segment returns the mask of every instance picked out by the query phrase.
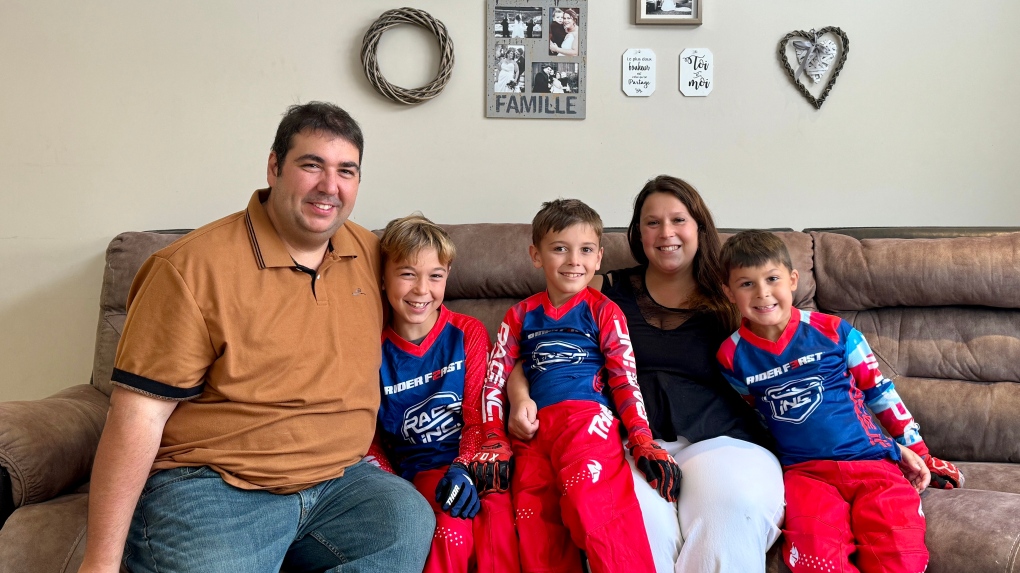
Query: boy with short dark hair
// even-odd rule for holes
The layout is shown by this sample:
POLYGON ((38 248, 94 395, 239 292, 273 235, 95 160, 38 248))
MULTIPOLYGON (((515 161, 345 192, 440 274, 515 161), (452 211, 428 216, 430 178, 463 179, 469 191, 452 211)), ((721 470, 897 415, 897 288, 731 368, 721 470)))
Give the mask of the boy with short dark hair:
POLYGON ((466 467, 481 442, 481 394, 489 340, 484 327, 477 319, 448 310, 442 303, 455 248, 447 232, 419 213, 389 222, 380 241, 384 265, 383 289, 391 308, 391 321, 382 333, 381 398, 376 441, 369 453, 382 468, 392 471, 388 461, 428 499, 436 515, 436 527, 425 573, 454 572, 509 573, 520 572, 517 541, 509 493, 491 493, 480 498, 466 467))
POLYGON ((787 501, 783 550, 785 560, 793 573, 812 571, 922 572, 929 561, 924 542, 925 522, 918 493, 930 483, 941 488, 962 487, 963 477, 955 466, 931 456, 919 433, 919 427, 901 401, 891 381, 880 374, 877 362, 862 334, 841 318, 797 309, 791 305, 799 278, 784 242, 772 232, 742 231, 725 242, 720 256, 728 277, 724 291, 744 317, 739 330, 723 343, 717 355, 725 378, 759 411, 776 440, 784 473, 787 501), (889 439, 875 424, 865 408, 870 410, 893 439, 889 439))
POLYGON ((624 315, 614 302, 587 286, 602 260, 602 223, 597 213, 579 200, 558 200, 545 203, 532 222, 533 244, 528 248, 534 266, 544 270, 548 289, 515 305, 507 312, 491 354, 483 398, 483 429, 486 439, 470 466, 482 491, 506 490, 511 472, 513 497, 522 549, 521 560, 524 571, 580 571, 579 548, 585 550, 593 572, 653 572, 654 566, 629 467, 624 459, 618 421, 602 388, 606 386, 625 427, 632 452, 650 481, 666 499, 675 500, 679 491, 680 469, 674 460, 652 440, 636 379, 633 354, 624 315), (514 443, 512 453, 504 430, 505 383, 518 358, 522 359, 531 394, 538 407, 539 431, 531 441, 514 443))

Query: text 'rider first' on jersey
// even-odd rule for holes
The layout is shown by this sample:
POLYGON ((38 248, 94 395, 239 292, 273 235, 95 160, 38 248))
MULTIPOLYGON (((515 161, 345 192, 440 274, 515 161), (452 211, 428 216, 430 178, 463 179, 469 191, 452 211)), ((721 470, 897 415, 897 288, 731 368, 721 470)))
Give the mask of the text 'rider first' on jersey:
POLYGON ((443 305, 436 323, 419 345, 404 340, 388 326, 382 334, 382 364, 380 378, 382 396, 379 414, 379 433, 384 447, 399 474, 410 481, 420 471, 449 465, 456 460, 466 464, 477 449, 480 433, 481 389, 488 348, 488 336, 482 324, 476 319, 450 311, 443 305))

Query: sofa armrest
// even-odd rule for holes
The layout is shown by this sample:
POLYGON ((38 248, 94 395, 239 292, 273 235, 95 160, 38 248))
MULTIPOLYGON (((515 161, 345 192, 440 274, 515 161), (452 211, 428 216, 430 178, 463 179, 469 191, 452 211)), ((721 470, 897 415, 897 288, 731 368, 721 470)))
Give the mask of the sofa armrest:
POLYGON ((77 385, 42 400, 0 402, 0 463, 9 473, 14 507, 45 501, 87 480, 90 473, 94 456, 105 421, 110 398, 90 385, 77 385))

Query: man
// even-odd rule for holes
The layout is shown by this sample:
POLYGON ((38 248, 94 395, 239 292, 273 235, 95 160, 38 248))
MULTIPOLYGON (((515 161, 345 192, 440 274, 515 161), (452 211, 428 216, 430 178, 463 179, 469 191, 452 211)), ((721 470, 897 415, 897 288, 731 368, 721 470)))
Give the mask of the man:
POLYGON ((542 70, 535 75, 532 90, 535 93, 550 93, 550 83, 553 72, 551 65, 547 64, 544 64, 542 70))
POLYGON ((241 572, 318 571, 420 571, 428 552, 435 520, 429 505, 407 482, 362 460, 372 439, 379 398, 380 337, 382 322, 378 241, 372 233, 348 221, 360 184, 363 137, 355 120, 333 104, 314 102, 289 109, 280 125, 267 164, 268 189, 255 192, 246 210, 202 227, 150 257, 140 269, 129 294, 129 312, 117 352, 110 409, 93 468, 86 553, 80 572, 118 571, 122 560, 133 573, 193 571, 241 572))

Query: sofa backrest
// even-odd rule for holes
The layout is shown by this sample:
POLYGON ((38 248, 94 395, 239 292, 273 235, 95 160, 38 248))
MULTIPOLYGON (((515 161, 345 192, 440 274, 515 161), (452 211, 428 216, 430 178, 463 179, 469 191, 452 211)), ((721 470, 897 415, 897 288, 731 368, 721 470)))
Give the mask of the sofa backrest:
MULTIPOLYGON (((453 264, 446 292, 446 304, 453 310, 476 317, 484 323, 493 338, 506 310, 513 304, 544 289, 543 272, 534 268, 528 256, 528 246, 531 241, 530 224, 479 224, 444 225, 457 247, 457 257, 453 264)), ((147 257, 183 235, 187 230, 122 233, 112 240, 107 250, 93 371, 93 384, 109 396, 112 389, 110 381, 117 346, 126 316, 126 299, 135 274, 147 257)), ((779 234, 788 245, 795 265, 802 275, 795 302, 801 308, 814 309, 815 279, 814 281, 811 237, 807 233, 781 232, 779 234)), ((603 237, 604 256, 602 266, 603 272, 632 266, 636 264, 629 251, 625 233, 619 230, 608 230, 603 237)))
POLYGON ((1015 417, 1020 405, 1020 233, 928 239, 860 239, 836 233, 813 232, 818 308, 842 316, 865 335, 872 347, 883 373, 893 379, 904 401, 922 427, 922 435, 939 456, 955 460, 1020 461, 1020 421, 1015 417))
MULTIPOLYGON (((527 224, 482 224, 444 225, 457 247, 457 257, 453 264, 446 294, 446 305, 453 310, 476 317, 484 323, 493 338, 505 313, 514 303, 543 290, 544 277, 540 269, 535 269, 528 255, 528 247, 531 242, 531 227, 527 224)), ((778 234, 787 244, 795 265, 801 274, 801 283, 794 302, 800 308, 814 309, 815 280, 813 274, 812 244, 810 235, 798 232, 779 232, 778 234)), ((637 264, 630 252, 625 233, 620 230, 607 230, 603 236, 604 255, 600 272, 632 267, 637 264)), ((725 239, 730 234, 722 233, 721 238, 725 239)))
POLYGON ((111 379, 116 350, 126 317, 126 301, 133 278, 142 264, 149 256, 182 236, 188 231, 148 232, 125 232, 115 237, 107 247, 103 283, 101 292, 99 320, 97 330, 92 379, 92 384, 109 396, 112 390, 111 379))

